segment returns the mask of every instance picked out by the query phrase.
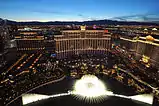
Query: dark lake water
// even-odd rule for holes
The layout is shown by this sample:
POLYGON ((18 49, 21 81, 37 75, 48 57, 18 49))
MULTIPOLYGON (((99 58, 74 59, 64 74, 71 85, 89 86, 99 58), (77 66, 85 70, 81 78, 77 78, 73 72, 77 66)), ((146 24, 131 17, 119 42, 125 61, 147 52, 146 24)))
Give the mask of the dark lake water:
MULTIPOLYGON (((76 98, 70 95, 68 96, 64 96, 55 98, 51 98, 46 100, 43 100, 26 105, 29 106, 151 106, 148 104, 144 103, 126 99, 117 97, 108 97, 103 101, 99 103, 91 103, 91 104, 87 102, 82 101, 75 99, 76 98)), ((69 78, 65 78, 65 79, 59 82, 58 82, 44 86, 35 90, 29 93, 43 94, 46 95, 51 95, 61 93, 65 93, 69 90, 72 90, 73 88, 73 86, 76 80, 74 79, 69 78)), ((100 78, 105 84, 107 89, 117 94, 120 94, 130 96, 135 95, 135 91, 132 88, 128 87, 113 79, 110 79, 105 76, 101 78, 100 78)), ((18 104, 14 103, 9 106, 19 106, 18 104)))
MULTIPOLYGON (((59 97, 55 98, 51 98, 46 100, 38 101, 38 102, 27 105, 28 106, 149 106, 151 105, 147 104, 131 100, 121 98, 117 97, 108 97, 103 101, 99 103, 91 103, 91 104, 87 102, 82 101, 75 99, 76 98, 70 95, 68 96, 59 97)), ((67 78, 62 81, 52 84, 44 86, 31 92, 32 93, 42 94, 47 95, 51 95, 59 93, 64 93, 68 91, 69 90, 73 89, 73 84, 75 83, 75 79, 67 78)), ((134 95, 135 93, 133 89, 124 85, 117 81, 112 79, 110 79, 106 77, 103 77, 99 79, 106 83, 105 84, 108 90, 113 91, 115 93, 125 95, 134 95)))

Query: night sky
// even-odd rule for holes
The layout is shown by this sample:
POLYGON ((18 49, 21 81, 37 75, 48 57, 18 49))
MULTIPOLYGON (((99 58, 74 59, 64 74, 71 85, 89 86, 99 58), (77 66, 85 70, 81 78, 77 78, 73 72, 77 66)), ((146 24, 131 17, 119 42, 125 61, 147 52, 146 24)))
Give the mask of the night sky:
MULTIPOLYGON (((136 15, 141 15, 158 14, 159 6, 158 7, 159 1, 159 0, 0 0, 0 18, 8 19, 12 20, 21 21, 82 21, 86 20, 105 19, 110 19, 114 17, 132 16, 133 15, 138 16, 136 15)), ((134 19, 138 20, 137 18, 134 19)))

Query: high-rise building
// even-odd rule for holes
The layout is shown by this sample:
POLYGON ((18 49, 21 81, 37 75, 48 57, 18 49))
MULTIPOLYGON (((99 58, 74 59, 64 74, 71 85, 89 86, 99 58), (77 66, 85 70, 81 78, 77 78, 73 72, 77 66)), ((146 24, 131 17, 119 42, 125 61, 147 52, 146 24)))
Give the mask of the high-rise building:
POLYGON ((43 34, 43 30, 42 29, 38 29, 24 28, 25 29, 20 29, 18 30, 19 34, 16 36, 15 37, 17 45, 18 54, 21 54, 19 55, 26 53, 38 53, 36 52, 44 53, 46 51, 50 52, 54 52, 55 48, 53 47, 55 47, 54 43, 53 36, 46 36, 43 34))
POLYGON ((2 31, 2 27, 0 25, 0 52, 1 54, 4 50, 4 39, 2 31))
POLYGON ((121 37, 120 40, 120 46, 125 48, 126 49, 130 52, 131 52, 135 55, 137 60, 139 60, 143 58, 148 59, 149 63, 158 67, 159 65, 159 61, 158 63, 159 57, 159 41, 158 39, 154 39, 153 37, 149 35, 150 36, 144 37, 140 37, 137 39, 130 39, 121 37))
POLYGON ((0 26, 1 24, 0 29, 0 66, 4 67, 3 66, 5 62, 6 63, 16 59, 16 44, 14 39, 13 41, 10 37, 9 29, 7 23, 7 21, 5 20, 0 20, 0 26))
POLYGON ((54 38, 56 42, 56 48, 57 58, 64 58, 72 55, 85 54, 107 54, 108 52, 111 48, 111 34, 104 30, 85 30, 85 26, 83 26, 82 25, 81 30, 70 30, 62 31, 62 35, 56 35, 54 38))
POLYGON ((5 54, 4 49, 4 45, 5 47, 4 42, 4 35, 3 22, 5 20, 0 20, 0 69, 2 67, 4 62, 5 62, 5 57, 4 52, 5 54))

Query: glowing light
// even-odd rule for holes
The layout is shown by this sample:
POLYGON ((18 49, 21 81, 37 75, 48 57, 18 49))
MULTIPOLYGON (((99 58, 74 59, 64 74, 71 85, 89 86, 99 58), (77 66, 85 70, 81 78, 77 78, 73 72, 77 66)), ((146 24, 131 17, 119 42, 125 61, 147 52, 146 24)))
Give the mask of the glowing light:
POLYGON ((57 97, 69 95, 73 95, 76 99, 87 101, 87 102, 92 103, 96 102, 97 103, 102 101, 107 98, 105 97, 113 96, 123 98, 129 99, 142 102, 149 104, 152 104, 153 102, 153 95, 151 94, 144 94, 140 95, 128 96, 123 95, 115 94, 112 92, 107 90, 103 82, 96 77, 97 76, 91 75, 85 75, 79 80, 77 80, 74 86, 74 90, 73 91, 69 91, 66 93, 57 94, 48 96, 47 95, 31 94, 26 94, 22 96, 23 105, 24 105, 41 100, 57 97))
MULTIPOLYGON (((51 96, 36 94, 26 94, 22 95, 22 99, 23 105, 24 105, 34 102, 46 99, 58 97, 62 96, 71 95, 76 95, 75 92, 71 91, 68 91, 68 93, 64 93, 52 95, 51 96)), ((114 93, 110 91, 105 91, 105 95, 110 96, 114 96, 127 99, 138 101, 149 104, 152 104, 153 102, 153 95, 151 94, 144 94, 132 96, 128 96, 116 94, 112 94, 114 93)), ((93 98, 86 99, 89 100, 90 104, 91 103, 96 102, 100 102, 99 97, 98 99, 96 98, 97 99, 93 98)), ((104 98, 101 99, 104 100, 104 98)))
POLYGON ((46 95, 34 94, 25 94, 22 96, 22 100, 23 104, 24 105, 34 102, 45 99, 48 99, 50 97, 46 95))
POLYGON ((86 30, 86 26, 80 26, 80 27, 82 31, 86 30))
POLYGON ((148 63, 150 58, 150 57, 143 55, 142 60, 144 63, 148 63))
POLYGON ((70 92, 66 93, 64 93, 52 95, 50 96, 46 95, 34 94, 26 94, 22 95, 22 99, 23 105, 24 105, 38 101, 47 99, 52 98, 63 96, 69 95, 72 93, 70 92))
POLYGON ((92 75, 85 75, 79 80, 77 80, 74 86, 74 90, 73 93, 78 99, 85 99, 85 100, 90 102, 95 101, 97 102, 103 100, 106 95, 106 89, 104 83, 97 78, 96 76, 92 75))
POLYGON ((143 102, 149 104, 153 104, 153 95, 151 94, 142 94, 140 95, 130 96, 131 99, 134 100, 143 102))

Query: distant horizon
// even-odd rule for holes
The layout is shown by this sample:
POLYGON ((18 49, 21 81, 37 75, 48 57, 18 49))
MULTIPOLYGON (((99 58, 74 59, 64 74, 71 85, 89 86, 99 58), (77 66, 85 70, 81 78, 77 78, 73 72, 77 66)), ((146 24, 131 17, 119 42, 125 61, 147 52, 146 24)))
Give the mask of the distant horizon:
MULTIPOLYGON (((108 19, 102 19, 88 20, 81 20, 83 21, 79 20, 17 20, 9 19, 5 19, 0 17, 1 19, 6 20, 17 22, 80 22, 93 21, 107 20, 113 21, 124 22, 141 22, 148 23, 146 22, 151 23, 151 22, 154 23, 155 21, 140 21, 136 20, 138 21, 134 20, 122 20, 108 19)), ((158 24, 159 21, 156 21, 158 24)))
POLYGON ((7 19, 20 22, 37 21, 43 22, 54 21, 80 21, 80 22, 84 21, 97 20, 101 20, 106 19, 111 20, 132 21, 159 21, 159 14, 158 9, 159 11, 159 5, 158 7, 159 1, 157 0, 106 0, 24 0, 0 0, 0 7, 1 7, 0 11, 0 15, 3 19, 7 19))

